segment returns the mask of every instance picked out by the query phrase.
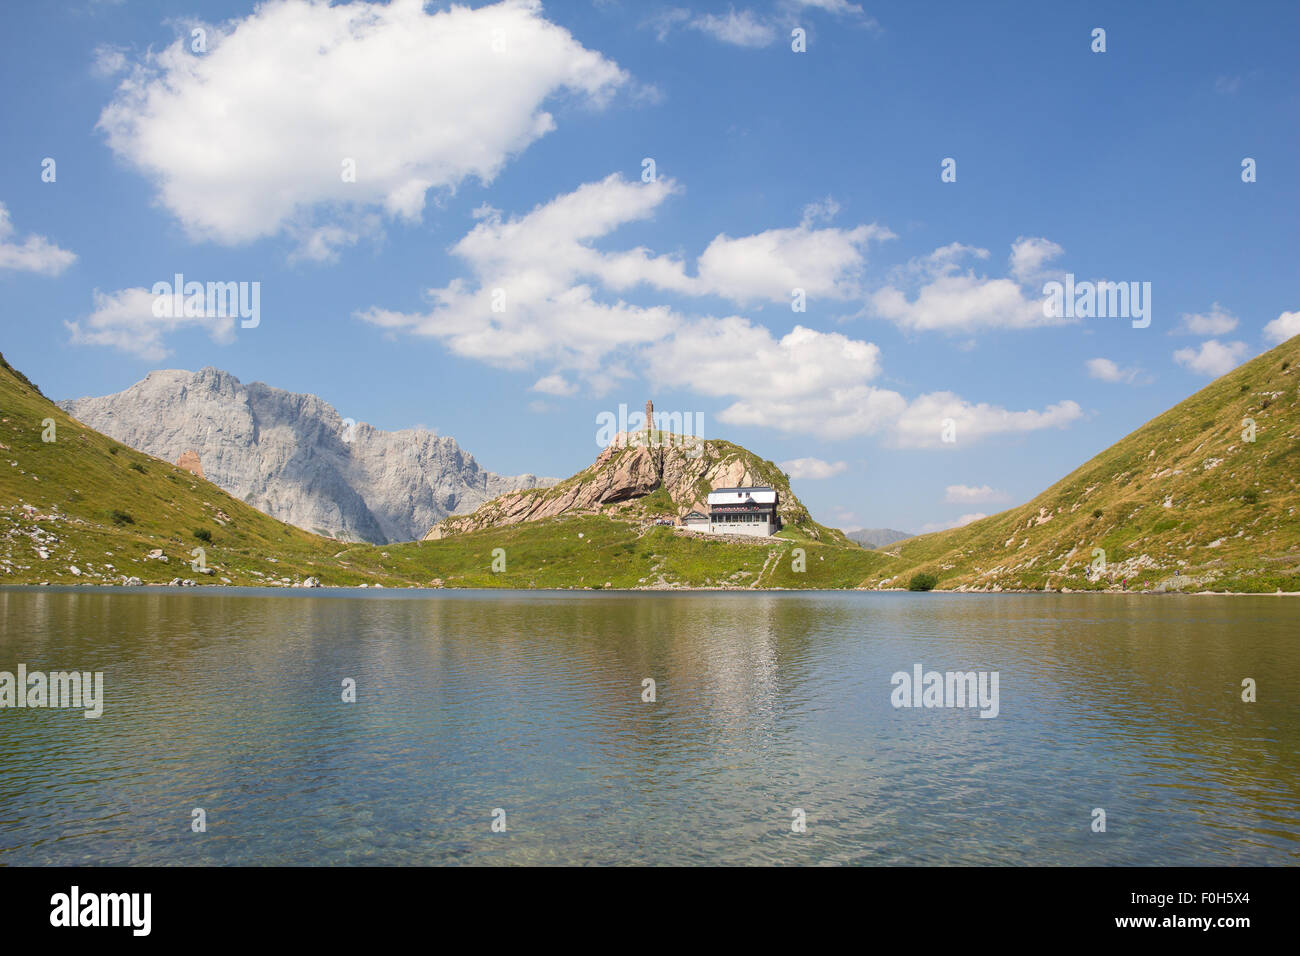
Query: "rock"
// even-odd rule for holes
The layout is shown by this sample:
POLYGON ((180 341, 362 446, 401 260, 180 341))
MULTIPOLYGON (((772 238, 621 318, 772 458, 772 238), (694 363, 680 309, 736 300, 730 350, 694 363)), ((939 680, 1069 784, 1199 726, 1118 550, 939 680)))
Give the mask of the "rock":
POLYGON ((177 466, 190 472, 200 478, 206 478, 201 463, 198 453, 191 449, 187 449, 176 462, 177 466))
POLYGON ((146 556, 146 560, 157 560, 165 563, 168 562, 168 558, 161 549, 152 549, 146 556))
POLYGON ((315 395, 292 393, 260 383, 245 384, 215 367, 195 372, 161 369, 119 394, 61 402, 61 407, 79 420, 129 446, 164 459, 186 467, 263 512, 304 529, 345 539, 381 543, 417 540, 433 525, 450 515, 467 513, 505 492, 551 485, 553 480, 530 475, 502 476, 485 470, 451 438, 418 428, 387 433, 363 424, 350 427, 333 407, 315 395))
POLYGON ((307 588, 317 588, 321 587, 320 581, 314 577, 309 577, 302 582, 302 587, 307 588))
POLYGON ((68 570, 75 576, 79 576, 83 573, 76 565, 71 565, 68 570))
MULTIPOLYGON (((740 449, 723 442, 703 441, 690 448, 680 444, 651 446, 631 441, 621 432, 587 469, 545 491, 520 490, 504 494, 469 515, 447 518, 431 529, 424 539, 433 540, 465 532, 566 515, 601 513, 612 506, 648 495, 662 487, 683 514, 691 510, 707 511, 706 489, 770 484, 772 471, 763 474, 750 469, 750 460, 740 449)), ((808 513, 794 495, 782 492, 779 512, 786 525, 808 520, 808 513)))
POLYGON ((135 587, 143 586, 142 580, 138 577, 133 576, 125 577, 123 582, 124 586, 135 587))

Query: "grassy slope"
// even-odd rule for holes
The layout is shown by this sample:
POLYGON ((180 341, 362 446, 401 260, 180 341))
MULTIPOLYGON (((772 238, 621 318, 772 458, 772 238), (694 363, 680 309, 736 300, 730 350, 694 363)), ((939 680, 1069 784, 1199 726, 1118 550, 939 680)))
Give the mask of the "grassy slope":
POLYGON ((118 584, 133 576, 147 583, 165 583, 179 577, 203 584, 257 585, 317 577, 324 585, 427 585, 437 579, 446 586, 494 587, 752 586, 762 575, 762 587, 851 587, 887 559, 882 555, 804 540, 731 543, 676 534, 661 526, 643 532, 639 521, 590 516, 557 519, 467 534, 440 541, 383 546, 337 543, 279 522, 176 466, 133 450, 71 419, 0 357, 0 584, 118 584), (210 577, 191 570, 192 549, 203 546, 210 577), (506 572, 492 573, 493 550, 506 550, 506 572), (805 548, 807 571, 793 573, 794 548, 805 548), (55 422, 55 442, 42 442, 45 418, 55 422), (167 563, 145 558, 152 549, 163 549, 167 563), (210 542, 195 537, 198 530, 208 531, 210 542))
MULTIPOLYGON (((463 534, 437 541, 385 546, 341 544, 280 523, 177 467, 129 449, 69 418, 0 358, 0 583, 119 583, 128 575, 153 583, 184 577, 202 583, 260 584, 315 576, 327 585, 371 584, 482 587, 610 587, 692 586, 825 588, 901 586, 918 570, 938 574, 941 588, 1107 588, 1126 578, 1130 589, 1300 590, 1300 453, 1300 337, 1235 370, 1098 455, 1027 504, 952 531, 910 539, 884 552, 864 550, 828 528, 822 541, 808 540, 800 527, 787 528, 781 539, 734 543, 682 535, 662 526, 645 529, 639 515, 567 517, 463 534), (190 571, 191 549, 203 545, 215 576, 190 571), (1094 547, 1106 550, 1107 571, 1089 573, 1094 547), (1244 417, 1256 420, 1257 442, 1241 441, 1244 417), (57 441, 41 442, 42 420, 56 421, 57 441), (167 564, 143 559, 152 548, 162 548, 171 559, 167 564), (505 550, 506 572, 491 571, 496 548, 505 550), (796 548, 803 548, 806 570, 795 571, 796 548), (194 537, 197 528, 212 534, 207 544, 194 537)), ((771 482, 788 493, 783 474, 771 464, 771 482)), ((648 515, 656 506, 653 495, 641 500, 648 515)))
POLYGON ((941 587, 1107 589, 1127 580, 1129 590, 1157 587, 1266 592, 1300 590, 1300 368, 1300 337, 1295 337, 1219 379, 1102 452, 1026 504, 954 530, 913 538, 887 550, 899 559, 867 576, 863 586, 901 586, 918 570, 937 574, 941 587), (1243 441, 1244 418, 1256 420, 1256 442, 1243 441), (1095 549, 1105 550, 1105 572, 1090 571, 1095 549))

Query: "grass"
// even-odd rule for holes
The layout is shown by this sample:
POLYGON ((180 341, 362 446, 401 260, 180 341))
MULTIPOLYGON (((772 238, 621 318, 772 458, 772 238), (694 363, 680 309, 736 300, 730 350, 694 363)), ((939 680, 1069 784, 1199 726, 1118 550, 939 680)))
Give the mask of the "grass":
POLYGON ((898 547, 899 562, 870 574, 862 583, 869 587, 898 587, 919 571, 936 575, 939 588, 990 589, 1152 590, 1165 586, 1179 590, 1300 591, 1300 380, 1295 372, 1300 343, 1297 336, 1217 380, 1094 457, 1028 503, 957 529, 907 540, 898 547), (1104 552, 1104 569, 1093 568, 1095 548, 1104 552))
MULTIPOLYGON (((287 585, 313 577, 330 587, 358 585, 534 588, 739 587, 852 587, 882 559, 861 550, 829 543, 839 533, 812 523, 791 530, 798 540, 757 539, 738 543, 680 533, 669 527, 646 526, 637 512, 620 517, 582 515, 492 529, 431 541, 382 546, 346 543, 300 530, 271 518, 185 470, 130 449, 70 418, 0 356, 0 584, 120 584, 135 577, 146 583, 166 583, 180 577, 204 584, 287 585), (190 570, 195 541, 202 542, 211 577, 190 570), (42 442, 43 419, 55 420, 55 442, 42 442), (493 571, 494 558, 504 553, 505 571, 493 571), (804 550, 803 569, 795 572, 797 547, 804 550), (154 551, 166 556, 166 562, 148 557, 154 551)), ((669 514, 673 503, 661 489, 641 500, 643 514, 669 514)), ((749 453, 726 442, 725 454, 749 453)))
MULTIPOLYGON (((785 527, 775 539, 720 540, 654 525, 648 520, 680 506, 661 488, 608 514, 575 515, 473 531, 436 540, 384 546, 344 543, 282 524, 181 468, 132 450, 71 419, 0 356, 0 584, 165 583, 179 577, 206 584, 289 585, 314 577, 326 585, 429 586, 503 588, 903 588, 924 583, 941 590, 1215 590, 1260 593, 1300 590, 1300 380, 1296 377, 1297 337, 1221 378, 1088 461, 1028 503, 960 528, 907 540, 885 552, 866 550, 811 519, 777 467, 728 442, 706 443, 717 462, 736 461, 783 492, 785 527), (210 577, 189 570, 194 541, 202 541, 210 577), (43 420, 55 419, 56 441, 42 442, 43 420)), ((589 472, 584 472, 534 495, 558 495, 589 472)))

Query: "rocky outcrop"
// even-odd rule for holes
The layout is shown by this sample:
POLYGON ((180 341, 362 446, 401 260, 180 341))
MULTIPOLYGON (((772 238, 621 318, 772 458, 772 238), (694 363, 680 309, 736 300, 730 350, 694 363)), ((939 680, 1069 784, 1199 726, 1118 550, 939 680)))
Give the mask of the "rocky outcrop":
POLYGON ((587 469, 551 487, 538 490, 513 492, 495 499, 469 515, 448 518, 429 530, 426 541, 479 530, 569 515, 629 512, 635 514, 643 499, 662 489, 669 501, 669 508, 679 516, 693 510, 707 511, 707 495, 713 488, 761 485, 776 487, 779 493, 782 523, 801 527, 813 538, 821 534, 805 508, 791 492, 786 478, 774 464, 758 458, 741 447, 725 441, 689 439, 647 443, 641 435, 629 437, 621 432, 587 469))
POLYGON ((177 466, 191 472, 198 477, 206 479, 199 455, 191 449, 185 451, 176 462, 177 466))
POLYGON ((259 383, 243 384, 234 376, 213 367, 194 372, 175 370, 155 371, 131 388, 113 395, 60 402, 60 407, 89 426, 129 446, 168 461, 192 462, 209 480, 267 514, 310 531, 343 539, 385 543, 418 539, 433 524, 450 515, 470 512, 494 497, 517 489, 547 487, 554 480, 531 475, 503 476, 485 470, 452 439, 419 428, 389 432, 344 420, 330 404, 313 395, 288 392, 259 383))

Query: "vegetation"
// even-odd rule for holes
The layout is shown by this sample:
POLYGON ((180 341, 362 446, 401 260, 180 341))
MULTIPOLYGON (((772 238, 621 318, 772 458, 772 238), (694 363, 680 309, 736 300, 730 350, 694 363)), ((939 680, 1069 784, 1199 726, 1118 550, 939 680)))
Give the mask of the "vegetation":
MULTIPOLYGON (((710 539, 653 523, 677 504, 659 489, 611 514, 569 516, 459 534, 433 541, 382 546, 343 543, 277 522, 187 471, 127 448, 68 417, 0 357, 0 584, 165 583, 180 578, 203 584, 292 585, 314 578, 327 585, 541 588, 864 588, 996 590, 1227 590, 1258 593, 1300 590, 1300 380, 1295 377, 1298 337, 1223 377, 1090 460, 1025 505, 949 531, 908 539, 887 552, 864 550, 800 510, 776 538, 745 541, 710 539), (203 541, 209 576, 190 570, 192 540, 203 541), (56 423, 55 441, 42 441, 46 418, 56 423)), ((743 455, 788 496, 786 476, 737 445, 710 441, 724 455, 743 455)))

